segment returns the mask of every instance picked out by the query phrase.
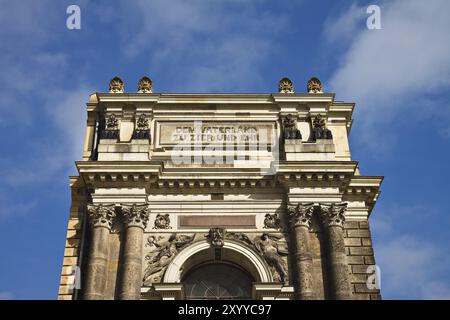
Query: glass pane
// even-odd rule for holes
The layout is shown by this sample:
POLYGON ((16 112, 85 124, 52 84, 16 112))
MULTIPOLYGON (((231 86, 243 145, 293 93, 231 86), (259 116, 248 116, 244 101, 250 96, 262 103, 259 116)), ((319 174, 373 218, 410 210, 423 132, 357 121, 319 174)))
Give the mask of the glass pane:
POLYGON ((191 272, 185 277, 184 281, 186 299, 251 299, 252 285, 254 281, 252 277, 246 272, 234 266, 227 264, 210 264, 200 267, 191 272))

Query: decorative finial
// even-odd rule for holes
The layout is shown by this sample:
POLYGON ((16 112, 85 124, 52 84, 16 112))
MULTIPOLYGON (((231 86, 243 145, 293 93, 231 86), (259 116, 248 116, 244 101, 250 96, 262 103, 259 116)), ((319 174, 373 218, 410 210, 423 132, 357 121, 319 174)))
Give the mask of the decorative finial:
POLYGON ((124 91, 124 83, 120 78, 116 76, 110 81, 109 86, 109 92, 112 93, 123 93, 124 91))
POLYGON ((279 93, 294 93, 294 88, 293 83, 289 78, 285 77, 279 81, 279 93))
POLYGON ((145 76, 139 80, 138 87, 138 93, 152 93, 153 91, 153 85, 152 81, 149 77, 145 76))
POLYGON ((307 89, 308 93, 323 93, 322 84, 320 80, 317 77, 313 77, 308 81, 307 85, 307 89))

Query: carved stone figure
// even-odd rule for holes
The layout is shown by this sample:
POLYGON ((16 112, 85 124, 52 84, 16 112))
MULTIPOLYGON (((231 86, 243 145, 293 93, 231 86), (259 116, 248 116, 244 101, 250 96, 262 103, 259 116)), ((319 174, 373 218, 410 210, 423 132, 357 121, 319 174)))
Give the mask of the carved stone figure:
POLYGON ((285 77, 279 81, 279 93, 294 93, 294 88, 293 83, 289 78, 285 77))
POLYGON ((144 76, 139 80, 138 87, 138 93, 152 93, 153 91, 153 85, 152 80, 148 77, 144 76))
POLYGON ((219 228, 211 228, 209 231, 208 238, 211 243, 212 246, 217 247, 222 247, 224 244, 224 239, 226 231, 226 229, 222 227, 217 227, 219 228))
POLYGON ((119 126, 117 116, 114 114, 109 114, 105 119, 105 128, 101 133, 101 138, 104 139, 117 139, 119 136, 119 126))
POLYGON ((122 80, 118 77, 117 76, 112 79, 111 80, 109 84, 109 92, 112 93, 123 93, 124 91, 124 84, 122 80))
POLYGON ((263 233, 260 238, 255 239, 254 246, 258 252, 262 255, 269 265, 269 266, 273 267, 278 274, 281 282, 287 285, 288 283, 288 275, 287 266, 282 256, 287 256, 288 252, 287 248, 281 246, 280 239, 283 237, 281 236, 270 235, 266 233, 263 233))
POLYGON ((157 216, 156 216, 153 229, 171 229, 170 222, 169 214, 157 214, 157 216))
POLYGON ((273 213, 275 214, 267 214, 265 215, 264 224, 264 228, 268 228, 279 229, 280 227, 280 219, 278 213, 273 213))
POLYGON ((316 115, 312 121, 313 131, 313 132, 312 136, 314 141, 320 139, 333 139, 333 137, 331 131, 325 127, 325 121, 322 116, 320 114, 316 115))
POLYGON ((106 129, 109 130, 118 130, 118 121, 117 116, 113 113, 114 114, 110 114, 106 119, 106 129))
POLYGON ((145 114, 142 114, 137 118, 136 123, 136 127, 133 133, 133 139, 149 139, 150 135, 149 122, 145 114))
POLYGON ((296 124, 296 120, 292 114, 289 114, 283 118, 283 133, 284 139, 301 139, 302 137, 300 131, 297 129, 296 124))
POLYGON ((307 92, 310 93, 323 93, 321 80, 317 79, 319 78, 313 77, 308 81, 307 86, 307 92))
POLYGON ((226 232, 225 237, 226 239, 230 239, 243 242, 249 246, 249 247, 253 247, 253 242, 246 234, 242 233, 230 232, 226 232))
POLYGON ((147 239, 146 247, 150 246, 151 250, 146 254, 145 258, 147 262, 147 266, 144 272, 143 281, 144 285, 148 285, 160 281, 166 268, 178 252, 192 242, 195 236, 195 234, 191 236, 187 235, 176 235, 174 232, 169 238, 162 236, 156 236, 150 235, 147 239))

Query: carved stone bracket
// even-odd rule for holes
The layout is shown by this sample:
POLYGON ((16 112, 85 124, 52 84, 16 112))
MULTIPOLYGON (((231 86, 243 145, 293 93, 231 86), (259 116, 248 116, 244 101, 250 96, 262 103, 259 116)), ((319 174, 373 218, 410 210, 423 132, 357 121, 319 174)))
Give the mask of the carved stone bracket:
POLYGON ((347 203, 341 203, 337 204, 333 203, 333 204, 327 206, 322 204, 321 209, 321 215, 323 223, 328 226, 336 226, 343 227, 343 226, 345 222, 345 212, 347 208, 347 203))
POLYGON ((153 229, 171 229, 170 222, 169 214, 157 214, 157 216, 156 216, 153 229))
POLYGON ((121 205, 121 207, 124 219, 127 226, 136 226, 145 229, 147 225, 149 217, 149 209, 147 204, 134 204, 132 205, 121 205))
POLYGON ((97 205, 91 204, 87 204, 87 211, 89 219, 91 226, 96 227, 105 227, 111 229, 114 220, 116 216, 115 208, 115 204, 109 205, 103 205, 101 204, 97 205))

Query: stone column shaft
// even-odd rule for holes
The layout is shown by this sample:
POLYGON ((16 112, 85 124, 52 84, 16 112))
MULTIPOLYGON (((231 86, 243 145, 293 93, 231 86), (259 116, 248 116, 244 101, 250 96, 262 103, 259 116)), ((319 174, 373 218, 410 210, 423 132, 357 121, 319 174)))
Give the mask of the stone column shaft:
POLYGON ((109 246, 109 237, 112 221, 115 216, 114 206, 88 205, 88 214, 92 230, 90 253, 86 271, 86 277, 84 295, 84 299, 89 300, 100 300, 104 299, 106 285, 107 275, 108 250, 109 246))
POLYGON ((327 232, 328 250, 331 279, 333 290, 334 298, 338 300, 351 299, 351 291, 349 277, 348 265, 346 259, 346 254, 345 250, 343 225, 345 221, 345 217, 344 213, 346 208, 346 203, 337 205, 333 204, 327 208, 322 212, 327 232))
POLYGON ((126 237, 123 255, 122 276, 119 298, 122 300, 139 300, 142 281, 142 257, 143 233, 147 223, 149 214, 147 205, 139 205, 127 206, 123 205, 122 210, 125 220, 126 237))
POLYGON ((312 204, 306 205, 300 205, 288 208, 288 213, 290 214, 294 228, 294 234, 296 246, 295 261, 296 265, 297 281, 295 289, 297 299, 304 300, 309 300, 315 298, 313 286, 313 268, 312 255, 309 243, 309 233, 311 224, 311 220, 313 208, 312 204))

